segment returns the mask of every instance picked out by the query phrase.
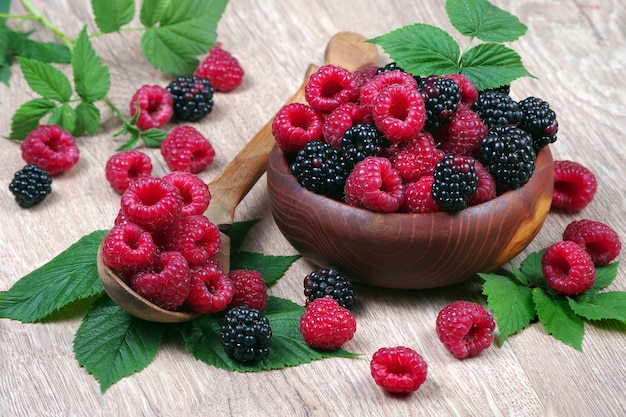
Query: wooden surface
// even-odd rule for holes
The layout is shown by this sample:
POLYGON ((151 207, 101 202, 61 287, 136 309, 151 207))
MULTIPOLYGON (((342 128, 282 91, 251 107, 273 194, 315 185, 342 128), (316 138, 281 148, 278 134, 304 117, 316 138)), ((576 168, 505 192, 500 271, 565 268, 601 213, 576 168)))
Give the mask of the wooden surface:
MULTIPOLYGON (((71 344, 81 317, 36 324, 0 320, 0 416, 168 416, 191 415, 318 416, 380 415, 471 416, 617 416, 626 414, 626 348, 624 328, 618 334, 616 325, 586 326, 583 354, 553 339, 537 324, 510 338, 501 349, 494 346, 475 359, 459 361, 446 352, 435 336, 434 321, 438 310, 456 298, 481 301, 479 286, 473 283, 438 290, 405 291, 358 287, 357 336, 344 347, 364 355, 358 358, 325 360, 284 370, 260 373, 232 373, 211 367, 192 359, 178 339, 166 340, 155 361, 145 371, 117 382, 103 396, 96 381, 76 364, 71 344), (422 353, 429 365, 428 379, 418 392, 405 398, 387 395, 374 384, 369 372, 369 358, 379 347, 407 345, 422 353)), ((572 159, 589 167, 598 176, 599 188, 594 202, 581 213, 550 213, 544 228, 518 259, 559 239, 564 227, 572 220, 586 218, 608 222, 626 241, 626 197, 625 166, 626 98, 622 76, 626 63, 626 6, 622 0, 602 0, 591 2, 534 0, 494 1, 515 14, 529 27, 528 34, 513 45, 537 79, 515 81, 511 94, 519 100, 532 94, 548 100, 559 116, 559 141, 551 148, 556 159, 572 159)), ((449 29, 442 1, 265 1, 232 1, 218 27, 220 41, 240 59, 246 71, 244 84, 235 92, 217 95, 215 111, 197 127, 213 142, 218 155, 213 165, 201 175, 208 183, 296 90, 309 63, 321 64, 326 41, 335 32, 349 30, 373 37, 418 20, 449 29)), ((19 209, 7 188, 12 176, 23 164, 17 144, 1 139, 0 210, 4 218, 0 230, 0 290, 8 290, 20 277, 39 267, 87 233, 111 227, 120 200, 104 179, 104 163, 124 139, 111 137, 121 125, 103 106, 103 125, 94 137, 80 137, 81 160, 75 168, 54 180, 54 193, 34 210, 19 209)), ((94 46, 110 69, 113 86, 109 98, 125 111, 132 92, 145 83, 166 84, 169 80, 146 64, 140 53, 138 33, 107 35, 93 40, 94 46)), ((235 220, 262 218, 245 244, 248 250, 285 255, 294 253, 270 217, 263 177, 241 204, 235 220)), ((85 22, 90 33, 96 32, 87 2, 78 0, 39 2, 48 18, 74 39, 85 22)), ((0 134, 8 136, 11 116, 18 105, 34 97, 16 68, 9 88, 0 85, 0 134)), ((300 259, 271 290, 271 294, 302 302, 302 279, 312 267, 300 259)), ((157 150, 148 150, 155 166, 154 175, 163 175, 168 171, 157 150)), ((613 289, 626 291, 626 267, 622 267, 613 289)), ((53 39, 42 29, 35 35, 41 39, 53 39)), ((11 11, 21 12, 16 3, 11 11)))

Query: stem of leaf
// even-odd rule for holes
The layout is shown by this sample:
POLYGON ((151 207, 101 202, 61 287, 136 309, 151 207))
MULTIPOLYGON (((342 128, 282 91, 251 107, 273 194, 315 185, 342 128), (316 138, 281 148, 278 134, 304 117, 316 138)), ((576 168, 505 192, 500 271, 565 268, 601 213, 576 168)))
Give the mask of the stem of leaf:
POLYGON ((110 108, 114 115, 120 119, 123 123, 129 123, 129 121, 120 111, 111 101, 107 96, 102 99, 106 105, 110 108))
MULTIPOLYGON (((44 17, 38 9, 32 4, 30 0, 20 0, 23 5, 33 16, 28 18, 39 22, 51 31, 72 51, 74 45, 72 41, 66 36, 48 20, 44 17)), ((25 18, 24 16, 21 18, 25 18)))

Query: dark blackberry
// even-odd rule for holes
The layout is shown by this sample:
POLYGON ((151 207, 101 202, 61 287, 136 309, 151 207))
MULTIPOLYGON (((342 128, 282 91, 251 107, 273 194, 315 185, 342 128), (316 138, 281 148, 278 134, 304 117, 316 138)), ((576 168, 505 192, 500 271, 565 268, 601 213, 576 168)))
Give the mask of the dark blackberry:
POLYGON ((212 110, 214 104, 213 95, 215 90, 208 79, 196 76, 186 77, 181 76, 172 81, 166 88, 172 96, 173 100, 173 112, 178 119, 184 121, 197 121, 209 114, 212 110))
POLYGON ((22 170, 16 172, 9 186, 10 190, 15 197, 16 202, 22 207, 29 208, 43 201, 52 191, 51 186, 52 180, 47 171, 34 164, 30 164, 25 166, 22 170))
POLYGON ((317 141, 310 141, 297 154, 294 161, 291 165, 291 171, 301 185, 307 189, 315 193, 330 196, 337 199, 342 199, 345 182, 350 172, 351 168, 342 149, 336 148, 327 142, 317 141))
POLYGON ((557 140, 558 124, 556 117, 556 113, 552 110, 547 102, 539 98, 531 96, 517 103, 522 113, 522 119, 518 126, 529 133, 533 140, 533 147, 536 152, 547 145, 553 143, 557 140))
POLYGON ((449 122, 456 111, 460 100, 460 87, 454 80, 434 75, 419 79, 418 90, 423 98, 426 111, 426 118, 425 127, 434 129, 438 128, 449 122))
POLYGON ((432 187, 432 196, 436 203, 446 210, 452 212, 464 209, 467 205, 467 201, 472 195, 476 193, 478 184, 478 177, 475 166, 475 160, 471 157, 459 155, 447 154, 441 161, 436 164, 433 176, 434 180, 432 187))
POLYGON ((323 268, 312 272, 304 278, 304 294, 306 297, 306 304, 308 304, 316 299, 326 297, 330 297, 336 300, 340 306, 351 310, 355 302, 355 293, 352 283, 346 275, 334 267, 329 268, 323 268))
POLYGON ((481 91, 493 91, 507 95, 510 95, 510 84, 505 84, 507 85, 503 85, 496 87, 483 90, 481 91))
POLYGON ((220 336, 226 353, 233 359, 242 363, 254 363, 262 360, 268 355, 272 337, 272 333, 269 321, 259 310, 249 307, 245 305, 241 305, 228 310, 224 317, 220 330, 220 336))
POLYGON ((364 159, 368 156, 379 156, 384 148, 391 146, 391 144, 378 129, 374 124, 362 123, 357 123, 345 131, 340 142, 340 148, 344 151, 351 166, 353 166, 364 159))
POLYGON ((517 104, 509 95, 496 90, 485 90, 480 92, 477 98, 473 103, 472 108, 489 127, 497 125, 517 125, 522 119, 522 113, 517 104))
POLYGON ((482 141, 479 148, 480 161, 494 178, 497 184, 511 189, 520 187, 528 181, 534 171, 536 155, 532 143, 532 139, 529 133, 515 126, 493 126, 482 141))
POLYGON ((376 71, 375 75, 377 75, 383 72, 391 71, 394 70, 398 70, 404 72, 405 72, 403 68, 399 67, 396 62, 392 62, 387 64, 382 67, 379 67, 376 71))

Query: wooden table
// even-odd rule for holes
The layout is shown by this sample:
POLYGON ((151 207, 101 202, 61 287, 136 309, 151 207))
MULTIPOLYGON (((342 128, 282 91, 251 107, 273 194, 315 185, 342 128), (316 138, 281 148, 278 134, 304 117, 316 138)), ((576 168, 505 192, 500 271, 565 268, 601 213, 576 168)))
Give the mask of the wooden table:
MULTIPOLYGON (((117 382, 103 395, 97 382, 76 362, 71 344, 82 317, 32 324, 0 319, 0 416, 252 415, 256 416, 413 415, 497 416, 502 415, 614 416, 626 414, 626 349, 624 325, 586 326, 583 354, 547 335, 538 323, 509 339, 501 348, 493 346, 475 359, 460 361, 445 351, 435 335, 434 322, 438 310, 455 299, 482 300, 476 282, 438 290, 404 291, 357 287, 360 307, 356 311, 359 331, 345 349, 364 354, 356 359, 331 359, 278 371, 258 373, 231 373, 193 360, 179 340, 166 340, 155 361, 146 370, 117 382), (405 398, 387 395, 375 385, 369 373, 370 356, 381 346, 407 345, 422 353, 430 365, 428 379, 418 392, 405 398)), ((626 98, 623 80, 626 63, 625 3, 618 0, 575 2, 539 0, 499 1, 494 2, 518 16, 529 27, 527 35, 513 45, 536 78, 515 81, 511 94, 518 99, 533 95, 546 99, 558 114, 560 131, 552 150, 556 159, 571 159, 586 165, 597 175, 599 187, 594 201, 581 213, 551 213, 539 235, 515 261, 560 239, 564 227, 572 220, 586 218, 603 221, 612 226, 626 243, 626 149, 626 98)), ((348 30, 374 37, 406 24, 426 22, 451 30, 441 1, 274 1, 231 1, 218 27, 219 41, 239 59, 246 71, 244 84, 235 92, 217 95, 214 112, 197 126, 211 140, 218 154, 213 165, 200 176, 210 181, 298 87, 308 63, 321 64, 325 45, 332 33, 348 30)), ((111 137, 120 127, 119 121, 103 106, 103 124, 93 137, 78 138, 82 158, 75 168, 54 180, 54 193, 42 204, 32 210, 19 209, 7 188, 14 173, 24 165, 16 142, 0 140, 1 165, 0 290, 8 290, 19 278, 45 263, 90 231, 110 228, 119 206, 119 198, 104 180, 104 163, 124 139, 111 137)), ((170 79, 150 67, 140 54, 140 33, 111 34, 94 39, 92 44, 111 71, 110 99, 124 111, 133 92, 144 83, 167 85, 170 79)), ((296 253, 280 234, 270 215, 263 177, 237 210, 237 220, 259 219, 244 248, 262 253, 286 255, 296 253)), ((96 32, 88 2, 76 0, 37 2, 48 19, 74 39, 85 23, 90 33, 96 32)), ((20 104, 34 97, 15 65, 10 87, 0 85, 0 134, 8 136, 11 116, 20 104)), ((274 295, 303 303, 302 279, 314 267, 300 259, 270 291, 274 295)), ((156 149, 143 149, 153 158, 155 176, 169 172, 156 149)), ((626 269, 622 267, 612 289, 626 291, 626 269)), ((54 39, 42 28, 34 36, 38 39, 54 39)), ((16 0, 12 12, 22 12, 16 0)), ((388 62, 382 54, 380 64, 388 62)))

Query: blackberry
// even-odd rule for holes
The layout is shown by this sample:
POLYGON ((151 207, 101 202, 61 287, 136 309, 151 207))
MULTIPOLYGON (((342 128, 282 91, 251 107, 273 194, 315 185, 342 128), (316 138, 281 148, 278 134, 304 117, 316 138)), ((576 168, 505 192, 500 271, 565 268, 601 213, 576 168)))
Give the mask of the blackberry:
POLYGON ((484 91, 493 91, 507 95, 510 95, 510 84, 507 84, 487 89, 483 90, 484 91))
POLYGON ((220 336, 226 352, 232 359, 242 363, 253 363, 263 360, 268 354, 272 336, 269 320, 258 310, 245 305, 241 305, 228 310, 220 327, 220 336))
POLYGON ((351 281, 346 275, 334 267, 324 268, 312 272, 304 278, 304 293, 307 305, 316 299, 326 297, 330 297, 336 300, 339 305, 350 310, 354 306, 355 300, 355 292, 351 281))
POLYGON ((433 176, 434 180, 431 194, 436 203, 444 209, 452 212, 464 209, 467 205, 467 201, 472 195, 476 193, 478 184, 478 177, 475 166, 475 160, 470 157, 459 155, 447 154, 441 161, 436 164, 433 176))
POLYGON ((394 70, 398 70, 405 73, 404 69, 399 66, 398 66, 396 62, 391 62, 381 67, 379 67, 376 71, 375 75, 377 75, 383 72, 391 71, 394 70))
POLYGON ((173 102, 173 111, 176 117, 183 121, 197 121, 209 114, 212 110, 214 104, 213 95, 215 90, 208 79, 195 76, 187 77, 181 76, 172 81, 166 88, 172 96, 173 102))
POLYGON ((419 80, 418 89, 423 98, 426 111, 426 118, 425 127, 434 129, 438 128, 449 122, 456 111, 460 100, 460 87, 453 79, 440 77, 441 76, 432 75, 419 80))
POLYGON ((343 150, 335 147, 326 142, 318 141, 309 141, 297 154, 294 161, 291 165, 291 171, 301 185, 307 189, 315 193, 330 196, 334 198, 341 199, 345 182, 350 172, 351 168, 343 150))
POLYGON ((364 159, 368 156, 376 156, 380 155, 383 149, 392 145, 374 124, 362 123, 357 123, 345 131, 340 142, 340 148, 344 151, 351 166, 353 166, 364 159))
POLYGON ((493 126, 481 142, 479 149, 480 160, 499 185, 513 189, 524 185, 530 178, 534 171, 536 155, 533 146, 533 142, 529 133, 515 126, 493 126))
POLYGON ((477 98, 473 103, 472 108, 489 127, 497 125, 517 125, 522 119, 522 113, 517 104, 509 95, 497 90, 485 90, 480 92, 477 98))
POLYGON ((530 96, 519 102, 518 105, 522 113, 522 119, 518 126, 529 133, 533 140, 533 147, 536 152, 550 143, 554 143, 557 139, 558 124, 555 113, 550 107, 548 103, 542 99, 530 96))
POLYGON ((16 172, 9 186, 10 190, 15 197, 16 202, 22 207, 29 208, 43 201, 52 191, 51 186, 52 180, 47 171, 34 164, 30 164, 25 166, 22 170, 16 172))

